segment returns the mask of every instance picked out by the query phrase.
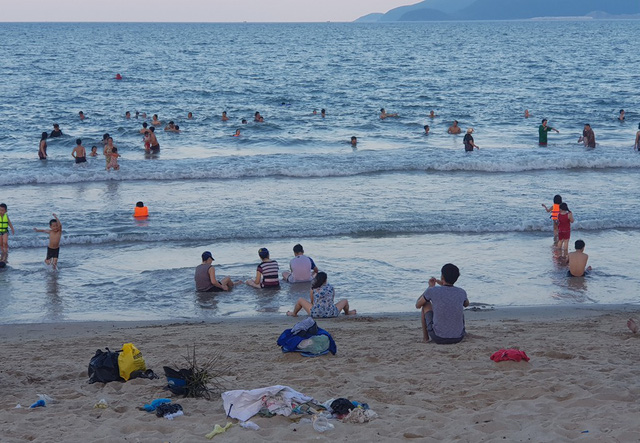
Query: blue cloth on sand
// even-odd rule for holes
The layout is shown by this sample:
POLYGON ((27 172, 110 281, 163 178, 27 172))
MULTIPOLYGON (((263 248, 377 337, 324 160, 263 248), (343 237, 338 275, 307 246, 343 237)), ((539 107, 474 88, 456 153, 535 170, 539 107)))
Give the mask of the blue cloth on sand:
POLYGON ((337 347, 331 335, 325 330, 318 327, 317 334, 305 334, 295 335, 292 333, 292 329, 287 329, 281 334, 277 341, 277 345, 282 347, 282 353, 293 352, 299 352, 306 357, 314 357, 319 355, 323 355, 329 352, 335 355, 337 351, 337 347), (315 335, 326 335, 329 339, 330 345, 328 350, 320 354, 310 354, 298 349, 298 345, 304 340, 315 335))

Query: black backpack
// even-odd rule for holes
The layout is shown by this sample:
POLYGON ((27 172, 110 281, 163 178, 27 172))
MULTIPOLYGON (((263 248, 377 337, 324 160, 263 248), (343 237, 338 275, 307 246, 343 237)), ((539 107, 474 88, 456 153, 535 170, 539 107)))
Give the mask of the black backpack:
POLYGON ((89 383, 101 382, 105 383, 113 381, 122 381, 119 373, 118 356, 119 351, 115 352, 110 351, 109 348, 105 348, 107 352, 104 352, 100 349, 96 351, 95 355, 90 361, 88 368, 89 383))

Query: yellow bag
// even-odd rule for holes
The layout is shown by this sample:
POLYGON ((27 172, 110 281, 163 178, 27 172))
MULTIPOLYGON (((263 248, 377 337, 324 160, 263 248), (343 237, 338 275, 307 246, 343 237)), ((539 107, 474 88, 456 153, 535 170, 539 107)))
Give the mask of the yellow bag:
POLYGON ((122 348, 122 350, 119 354, 118 361, 120 377, 127 381, 129 380, 132 372, 137 371, 146 371, 146 364, 141 352, 131 343, 125 343, 122 348))

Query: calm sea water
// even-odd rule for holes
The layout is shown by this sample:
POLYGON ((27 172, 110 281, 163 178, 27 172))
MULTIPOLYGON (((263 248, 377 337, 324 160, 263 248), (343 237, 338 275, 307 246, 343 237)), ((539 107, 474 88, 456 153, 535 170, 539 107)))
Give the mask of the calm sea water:
POLYGON ((471 301, 501 306, 588 303, 638 303, 638 276, 640 154, 632 149, 640 115, 640 59, 640 21, 595 21, 591 22, 532 22, 383 24, 0 24, 0 122, 0 201, 6 202, 17 233, 11 237, 9 268, 0 271, 0 322, 100 319, 153 319, 282 314, 309 288, 285 285, 279 292, 262 292, 242 285, 229 294, 199 295, 193 289, 193 272, 203 250, 213 250, 218 274, 242 280, 255 276, 259 247, 267 247, 285 270, 294 244, 300 242, 337 289, 337 297, 347 297, 360 313, 409 312, 428 279, 450 260, 463 272, 458 284, 468 290, 471 301), (550 204, 555 193, 561 193, 576 217, 572 239, 584 238, 596 272, 590 278, 568 280, 551 247, 551 223, 540 203, 550 204), (104 132, 112 134, 122 156, 120 172, 105 172, 102 156, 78 168, 69 155, 78 136, 86 147, 99 145, 104 132), (146 159, 139 131, 144 118, 125 120, 126 110, 175 121, 184 131, 180 134, 160 132, 161 156, 146 159), (65 225, 58 272, 51 272, 42 264, 48 239, 32 229, 45 227, 54 211, 65 225), (465 154, 461 137, 445 134, 454 118, 465 129, 473 126, 480 151, 465 154), (66 136, 49 140, 48 161, 36 160, 40 132, 49 130, 58 122, 66 136), (551 133, 549 148, 537 147, 537 127, 544 116, 561 134, 551 133), (588 151, 576 142, 585 122, 593 125, 599 147, 588 151), (130 216, 138 199, 149 205, 151 216, 147 223, 136 223, 130 216), (381 106, 401 116, 383 121, 377 117, 381 106), (263 125, 251 121, 255 110, 265 117, 263 125), (627 110, 627 122, 616 121, 620 108, 627 110), (347 142, 353 134, 360 140, 355 150, 347 142), (311 113, 325 107, 326 119, 311 113), (232 120, 221 122, 221 112, 226 110, 232 120), (431 124, 431 135, 423 135, 424 124, 431 124), (80 109, 89 117, 79 121, 80 109), (426 118, 432 108, 438 117, 426 118))

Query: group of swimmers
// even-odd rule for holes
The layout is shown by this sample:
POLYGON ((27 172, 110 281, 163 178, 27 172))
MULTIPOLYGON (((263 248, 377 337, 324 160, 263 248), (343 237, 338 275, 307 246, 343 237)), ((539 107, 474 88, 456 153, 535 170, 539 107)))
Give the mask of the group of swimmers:
MULTIPOLYGON (((159 120, 158 114, 154 114, 149 124, 145 121, 139 131, 143 135, 144 149, 147 154, 159 154, 160 146, 155 132, 155 128, 164 124, 159 120)), ((109 133, 103 137, 104 148, 103 153, 106 163, 106 170, 119 170, 118 160, 119 156, 117 149, 113 144, 113 139, 109 142, 109 133)), ((39 158, 43 160, 47 158, 47 139, 63 136, 62 130, 56 122, 50 134, 42 132, 38 153, 39 158)), ((596 140, 594 131, 589 123, 585 123, 582 134, 578 139, 578 143, 583 143, 585 147, 596 148, 596 140)), ((540 146, 547 146, 548 140, 548 133, 552 131, 559 133, 557 129, 548 125, 548 121, 545 117, 538 128, 538 142, 540 146)), ((81 139, 76 139, 76 145, 71 154, 77 164, 86 162, 86 151, 82 144, 81 139)), ((476 145, 473 136, 474 128, 469 127, 466 131, 463 141, 465 151, 470 152, 480 147, 476 145)), ((447 134, 458 135, 463 131, 455 119, 447 130, 447 134)), ((181 133, 180 126, 170 121, 164 128, 165 132, 181 133)), ((382 121, 388 118, 399 117, 399 113, 387 113, 385 109, 381 107, 379 117, 382 121)), ((640 151, 640 125, 639 123, 634 143, 634 150, 640 151)), ((254 115, 254 122, 262 123, 266 120, 257 110, 254 115)), ((147 119, 147 114, 135 110, 135 118, 147 119)), ((625 122, 625 111, 621 108, 618 117, 619 122, 625 122)), ((356 136, 351 136, 350 143, 353 148, 357 147, 358 140, 356 136)), ((221 116, 221 121, 226 122, 231 119, 224 110, 221 116)), ((429 135, 432 129, 427 123, 424 127, 424 134, 429 135)), ((439 116, 432 109, 428 115, 431 120, 439 116)), ((97 147, 93 146, 90 154, 92 158, 97 156, 97 147)), ((232 137, 241 137, 241 131, 237 128, 232 137)), ((83 111, 79 111, 79 119, 84 121, 86 117, 83 111)), ((320 114, 322 118, 326 118, 326 109, 321 109, 320 114)), ((125 116, 126 120, 132 118, 130 111, 126 111, 125 116)), ((528 109, 523 112, 526 119, 531 116, 528 109)), ((193 119, 193 113, 188 111, 187 120, 193 119)), ((247 120, 243 118, 240 123, 247 124, 247 120)), ((317 110, 313 109, 313 115, 317 115, 317 110)))
MULTIPOLYGON (((293 248, 294 258, 289 262, 290 270, 282 272, 282 281, 289 283, 311 283, 310 299, 299 298, 292 311, 288 311, 287 315, 295 317, 303 308, 310 316, 317 318, 326 318, 337 317, 342 311, 347 315, 355 315, 357 310, 350 310, 348 299, 342 299, 334 303, 335 289, 328 281, 327 274, 319 270, 312 258, 305 255, 302 245, 296 244, 293 248)), ((230 291, 235 286, 242 283, 242 281, 233 281, 228 275, 219 280, 217 278, 213 264, 214 259, 210 251, 206 251, 202 253, 202 263, 196 267, 194 278, 197 292, 217 292, 230 291)), ((246 280, 244 284, 259 289, 279 289, 281 280, 279 266, 276 260, 271 259, 267 248, 259 248, 258 255, 261 260, 257 267, 255 278, 246 280)))

